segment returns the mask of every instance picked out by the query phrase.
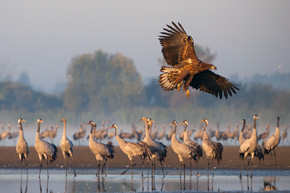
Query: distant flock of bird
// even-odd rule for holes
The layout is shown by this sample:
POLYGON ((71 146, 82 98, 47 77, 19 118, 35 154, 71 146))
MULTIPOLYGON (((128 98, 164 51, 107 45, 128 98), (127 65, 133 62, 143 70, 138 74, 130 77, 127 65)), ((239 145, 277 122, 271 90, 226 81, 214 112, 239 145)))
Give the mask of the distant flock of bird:
MULTIPOLYGON (((198 163, 199 159, 205 154, 208 161, 208 176, 209 174, 210 160, 212 164, 216 160, 219 164, 222 159, 223 153, 223 147, 222 143, 218 142, 227 133, 230 131, 220 132, 218 126, 215 132, 216 142, 209 133, 214 133, 208 131, 208 120, 204 119, 199 122, 204 123, 202 131, 202 145, 199 145, 196 140, 198 139, 195 135, 194 140, 190 139, 191 132, 187 130, 189 123, 186 119, 178 125, 185 125, 182 134, 177 137, 177 128, 178 124, 175 120, 170 123, 170 133, 166 135, 165 129, 161 132, 164 137, 170 135, 171 146, 173 150, 177 155, 180 163, 180 178, 184 169, 184 178, 185 176, 185 168, 184 159, 190 159, 190 175, 192 175, 192 165, 191 161, 195 161, 197 168, 197 176, 199 176, 198 163), (183 137, 181 141, 180 136, 183 137), (221 137, 218 138, 217 134, 221 137)), ((136 132, 136 126, 131 127, 133 131, 130 135, 136 134, 137 142, 133 142, 133 140, 125 140, 125 136, 130 139, 133 139, 128 135, 123 136, 121 131, 118 135, 118 127, 115 123, 106 129, 108 130, 113 128, 115 130, 110 138, 115 137, 120 148, 128 157, 130 164, 133 178, 134 159, 139 156, 142 160, 142 177, 145 160, 152 165, 152 177, 155 173, 155 160, 159 162, 161 166, 163 176, 165 176, 163 165, 167 154, 167 146, 160 141, 153 137, 154 133, 152 130, 152 126, 155 121, 150 118, 144 117, 139 120, 144 121, 145 131, 144 138, 141 131, 136 132)), ((255 114, 253 117, 253 128, 251 134, 246 134, 246 122, 243 118, 243 125, 241 131, 237 134, 240 146, 239 153, 242 163, 240 177, 242 177, 244 162, 244 158, 248 159, 248 166, 250 163, 252 177, 253 158, 256 157, 260 160, 264 158, 264 154, 274 153, 276 165, 276 148, 281 141, 279 125, 280 118, 277 116, 277 125, 274 134, 269 137, 269 127, 267 127, 266 132, 257 136, 256 124, 256 120, 260 118, 255 114), (264 139, 261 146, 257 143, 259 139, 264 139)), ((80 130, 73 135, 74 140, 78 140, 80 136, 85 137, 86 129, 85 125, 91 125, 90 133, 88 137, 90 149, 95 156, 97 161, 97 169, 96 176, 107 175, 105 170, 107 159, 114 159, 114 147, 111 141, 103 144, 98 136, 103 136, 101 131, 105 131, 105 122, 101 123, 103 124, 102 129, 96 130, 97 126, 95 122, 91 120, 86 124, 82 124, 80 130)), ((40 132, 40 127, 43 122, 42 119, 37 119, 37 129, 34 146, 40 160, 39 175, 39 179, 41 174, 42 164, 42 160, 46 160, 47 164, 47 176, 49 176, 48 171, 48 163, 56 160, 58 153, 57 146, 42 139, 40 132)), ((67 158, 71 158, 73 164, 74 176, 77 176, 74 165, 73 146, 72 141, 67 138, 66 129, 67 120, 63 118, 59 121, 63 122, 63 134, 60 143, 60 148, 65 161, 65 174, 67 177, 67 158)), ((27 122, 21 118, 18 121, 19 135, 16 147, 22 169, 22 162, 25 161, 28 175, 27 159, 29 154, 27 142, 24 137, 22 122, 27 122)), ((212 167, 212 176, 213 174, 213 165, 212 167)), ((287 131, 285 128, 286 134, 287 137, 287 131)), ((109 138, 109 133, 106 137, 109 138)))

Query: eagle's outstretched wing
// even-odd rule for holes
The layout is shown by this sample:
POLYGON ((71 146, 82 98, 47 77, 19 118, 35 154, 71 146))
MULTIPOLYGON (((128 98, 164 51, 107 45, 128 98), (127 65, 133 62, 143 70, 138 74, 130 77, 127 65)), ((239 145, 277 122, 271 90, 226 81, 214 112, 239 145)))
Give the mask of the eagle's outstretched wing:
POLYGON ((236 94, 236 90, 240 90, 237 86, 230 82, 225 78, 221 76, 216 74, 209 70, 208 70, 195 74, 190 84, 193 88, 206 92, 221 98, 224 96, 227 100, 228 96, 232 96, 233 93, 236 94))
POLYGON ((174 66, 180 64, 181 60, 185 60, 190 58, 194 63, 198 61, 194 48, 193 41, 192 37, 187 35, 184 29, 180 23, 179 22, 177 26, 173 21, 172 24, 174 27, 167 25, 168 29, 164 28, 163 28, 165 32, 161 32, 162 35, 158 37, 161 45, 162 45, 162 51, 165 61, 166 59, 167 64, 174 66))

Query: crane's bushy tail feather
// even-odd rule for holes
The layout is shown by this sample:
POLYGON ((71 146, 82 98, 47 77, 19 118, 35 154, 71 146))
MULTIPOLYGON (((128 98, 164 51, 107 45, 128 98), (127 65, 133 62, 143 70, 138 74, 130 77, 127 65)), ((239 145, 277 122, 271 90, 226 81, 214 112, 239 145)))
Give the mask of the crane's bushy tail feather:
POLYGON ((109 141, 109 143, 108 141, 106 145, 109 151, 109 153, 105 156, 108 158, 114 159, 112 158, 114 158, 114 154, 115 150, 114 152, 114 147, 111 141, 109 141))
POLYGON ((222 159, 223 145, 220 143, 216 143, 216 149, 217 157, 218 165, 220 163, 220 159, 221 161, 222 159))
POLYGON ((262 146, 258 144, 257 145, 257 149, 254 153, 254 156, 258 157, 258 158, 260 162, 262 158, 264 161, 264 156, 262 146))
POLYGON ((138 143, 143 147, 143 154, 141 156, 142 159, 145 159, 147 156, 151 161, 152 157, 152 154, 149 148, 148 144, 142 141, 138 143))
POLYGON ((202 157, 202 148, 198 145, 196 148, 196 150, 198 158, 202 157))
POLYGON ((53 144, 51 144, 53 148, 53 152, 52 155, 48 156, 50 160, 50 164, 51 163, 57 159, 57 155, 58 151, 57 147, 53 144))

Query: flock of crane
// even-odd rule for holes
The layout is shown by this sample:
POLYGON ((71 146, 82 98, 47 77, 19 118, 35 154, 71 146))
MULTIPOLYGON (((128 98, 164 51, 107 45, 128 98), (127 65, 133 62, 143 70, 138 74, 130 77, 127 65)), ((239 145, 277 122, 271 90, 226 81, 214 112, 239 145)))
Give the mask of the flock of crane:
MULTIPOLYGON (((204 119, 199 122, 205 123, 202 132, 202 145, 200 145, 194 140, 189 139, 191 134, 187 130, 189 122, 185 120, 179 124, 185 126, 182 135, 177 136, 177 128, 178 124, 175 120, 170 123, 172 133, 166 135, 171 139, 171 146, 173 150, 177 155, 180 163, 180 178, 184 169, 184 178, 185 176, 185 168, 184 159, 190 159, 190 174, 192 176, 191 161, 195 162, 197 166, 197 176, 199 176, 198 165, 198 160, 202 157, 204 152, 208 162, 208 170, 209 172, 210 163, 216 160, 218 163, 222 160, 223 150, 223 144, 217 141, 222 138, 216 137, 216 141, 212 139, 210 133, 207 129, 208 125, 208 120, 204 119), (180 140, 180 136, 184 138, 180 140)), ((152 137, 152 126, 155 121, 150 118, 144 117, 139 120, 144 121, 145 129, 145 135, 143 139, 140 131, 138 136, 140 140, 136 142, 123 139, 130 136, 121 135, 122 133, 118 134, 118 127, 115 123, 110 127, 115 129, 111 137, 115 137, 120 148, 128 157, 130 161, 131 171, 133 176, 134 158, 141 157, 143 166, 142 169, 142 177, 145 159, 152 163, 152 176, 154 176, 155 170, 155 159, 161 164, 163 176, 165 176, 163 165, 167 154, 167 146, 152 137)), ((264 137, 269 135, 269 129, 264 134, 257 135, 256 125, 256 121, 259 117, 254 114, 253 119, 254 122, 252 131, 250 135, 245 131, 246 121, 243 119, 243 125, 238 137, 240 145, 239 153, 242 160, 242 165, 240 175, 241 178, 244 164, 244 158, 247 158, 251 168, 251 178, 252 176, 253 158, 257 156, 260 160, 264 158, 264 154, 268 154, 274 152, 275 162, 276 165, 276 148, 280 142, 279 116, 277 119, 277 125, 274 134, 266 139, 264 137), (262 145, 258 144, 258 139, 265 139, 262 145)), ((96 158, 98 168, 95 176, 106 175, 106 163, 108 158, 114 159, 114 146, 110 141, 105 144, 100 141, 96 140, 97 134, 102 134, 96 131, 97 126, 93 121, 89 121, 86 125, 90 125, 91 129, 88 137, 89 141, 89 147, 96 158)), ((56 160, 58 153, 57 147, 52 143, 46 141, 41 137, 40 130, 41 123, 43 123, 42 119, 37 119, 37 129, 34 146, 40 160, 39 175, 39 179, 41 174, 42 164, 42 160, 46 160, 47 164, 47 176, 49 176, 48 171, 48 163, 56 160)), ((67 158, 71 158, 73 163, 74 175, 76 177, 73 155, 73 142, 67 138, 66 129, 67 120, 63 118, 59 121, 63 122, 63 134, 60 143, 60 147, 65 161, 66 175, 67 177, 67 158)), ((22 162, 25 161, 28 175, 27 159, 29 154, 28 145, 24 137, 22 123, 26 121, 20 118, 18 121, 19 133, 19 137, 16 146, 16 152, 18 153, 22 169, 22 162)), ((81 135, 85 136, 85 129, 83 126, 80 131, 74 134, 72 138, 77 139, 81 135)), ((215 134, 222 136, 226 134, 226 130, 222 135, 217 127, 215 134)), ((213 174, 213 165, 212 167, 212 176, 213 174)), ((136 132, 136 128, 132 129, 136 132)), ((163 135, 165 136, 165 131, 163 135)))

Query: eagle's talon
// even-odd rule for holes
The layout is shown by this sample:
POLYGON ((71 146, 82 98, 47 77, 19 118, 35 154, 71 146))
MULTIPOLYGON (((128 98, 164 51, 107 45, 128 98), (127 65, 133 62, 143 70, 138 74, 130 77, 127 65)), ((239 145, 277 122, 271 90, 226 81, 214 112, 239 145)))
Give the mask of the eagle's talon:
POLYGON ((190 93, 188 89, 186 92, 186 96, 189 98, 190 97, 190 93))

